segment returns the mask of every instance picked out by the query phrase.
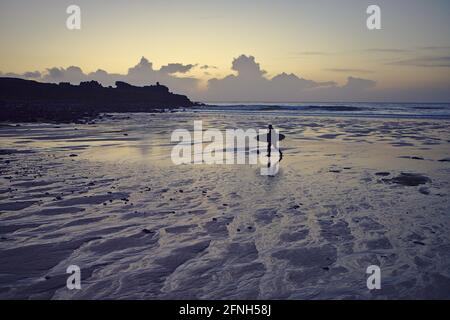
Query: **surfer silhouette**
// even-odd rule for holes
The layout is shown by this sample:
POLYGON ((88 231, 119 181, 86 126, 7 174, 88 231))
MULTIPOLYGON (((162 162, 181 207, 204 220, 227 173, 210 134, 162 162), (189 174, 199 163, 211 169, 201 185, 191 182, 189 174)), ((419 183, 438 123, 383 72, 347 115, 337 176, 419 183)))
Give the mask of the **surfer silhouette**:
MULTIPOLYGON (((283 134, 279 134, 276 132, 271 124, 269 124, 268 129, 268 133, 266 134, 261 134, 257 136, 257 140, 260 142, 267 142, 267 157, 269 157, 269 167, 270 165, 270 161, 272 145, 274 141, 280 141, 285 139, 285 137, 283 134), (278 135, 278 139, 277 140, 275 136, 276 134, 278 135)), ((283 157, 283 152, 282 154, 281 148, 278 147, 279 157, 279 161, 281 161, 283 157)), ((259 146, 258 149, 257 153, 259 154, 259 146)))

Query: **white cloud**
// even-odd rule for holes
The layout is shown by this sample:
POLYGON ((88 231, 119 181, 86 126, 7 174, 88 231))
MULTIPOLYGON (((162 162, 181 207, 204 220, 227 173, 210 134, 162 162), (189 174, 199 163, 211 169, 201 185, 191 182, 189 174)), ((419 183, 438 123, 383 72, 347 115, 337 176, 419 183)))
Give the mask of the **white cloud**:
POLYGON ((266 77, 266 73, 256 61, 253 56, 248 56, 242 55, 233 60, 231 69, 237 72, 237 75, 229 75, 221 79, 210 79, 208 82, 208 89, 205 94, 206 100, 213 101, 263 101, 294 102, 310 100, 320 101, 325 100, 340 100, 345 96, 351 97, 372 88, 377 84, 374 81, 365 79, 349 77, 346 84, 340 88, 334 81, 323 82, 319 82, 302 78, 292 73, 282 73, 270 78, 266 77))

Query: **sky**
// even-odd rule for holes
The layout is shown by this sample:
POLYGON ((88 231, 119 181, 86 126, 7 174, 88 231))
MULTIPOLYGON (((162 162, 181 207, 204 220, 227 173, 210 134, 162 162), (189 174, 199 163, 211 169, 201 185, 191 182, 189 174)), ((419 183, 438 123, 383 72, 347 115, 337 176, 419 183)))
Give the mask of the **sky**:
POLYGON ((139 85, 160 82, 169 86, 172 91, 186 94, 193 99, 201 101, 337 101, 450 102, 450 1, 446 0, 228 0, 130 0, 126 1, 110 0, 0 0, 0 71, 3 76, 13 76, 49 82, 69 81, 73 83, 93 79, 112 86, 116 80, 124 80, 139 85), (81 30, 66 29, 66 7, 76 3, 81 9, 81 30), (366 27, 367 7, 376 3, 381 9, 382 30, 370 30, 366 27))

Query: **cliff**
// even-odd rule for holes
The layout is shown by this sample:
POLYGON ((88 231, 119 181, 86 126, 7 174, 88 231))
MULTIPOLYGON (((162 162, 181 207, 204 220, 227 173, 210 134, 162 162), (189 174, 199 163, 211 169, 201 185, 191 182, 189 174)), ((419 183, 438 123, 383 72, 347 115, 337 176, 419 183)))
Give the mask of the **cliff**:
POLYGON ((96 81, 82 82, 78 85, 72 85, 68 83, 52 84, 14 78, 0 78, 0 121, 32 122, 41 121, 70 122, 97 116, 99 113, 116 112, 122 113, 127 112, 154 112, 162 109, 188 107, 195 105, 185 96, 171 93, 167 87, 159 84, 141 87, 134 86, 124 82, 116 82, 116 87, 104 87, 96 81))

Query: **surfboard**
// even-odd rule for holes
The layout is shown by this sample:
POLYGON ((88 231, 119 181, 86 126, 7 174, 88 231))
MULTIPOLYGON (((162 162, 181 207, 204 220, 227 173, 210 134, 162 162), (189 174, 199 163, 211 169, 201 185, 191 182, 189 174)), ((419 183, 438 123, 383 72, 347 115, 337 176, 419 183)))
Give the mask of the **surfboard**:
MULTIPOLYGON (((268 133, 264 133, 266 134, 261 134, 257 136, 256 137, 257 141, 266 142, 268 142, 268 133)), ((285 135, 281 134, 278 134, 278 141, 281 141, 285 139, 285 135)), ((271 137, 273 142, 275 139, 275 137, 276 133, 274 132, 272 132, 272 136, 271 137)))

